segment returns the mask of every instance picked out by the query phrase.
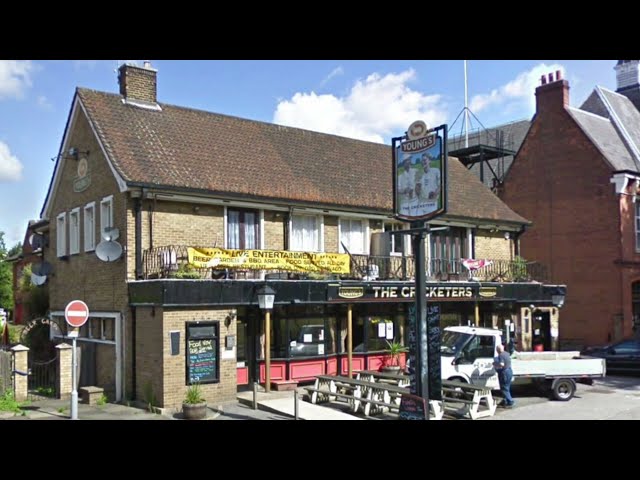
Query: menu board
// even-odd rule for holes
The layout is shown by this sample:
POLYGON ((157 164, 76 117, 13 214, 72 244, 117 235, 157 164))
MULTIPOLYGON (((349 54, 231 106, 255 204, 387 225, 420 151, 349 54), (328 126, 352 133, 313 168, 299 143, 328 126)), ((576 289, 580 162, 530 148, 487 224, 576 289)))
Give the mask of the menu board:
POLYGON ((440 305, 429 303, 427 307, 427 327, 428 349, 429 394, 430 400, 442 400, 441 367, 441 347, 440 314, 440 305))
POLYGON ((426 420, 426 415, 427 413, 425 400, 421 397, 410 394, 402 394, 399 412, 399 420, 426 420))
POLYGON ((210 383, 218 380, 217 375, 217 356, 216 339, 208 338, 210 339, 188 339, 188 362, 187 366, 189 384, 198 383, 210 383))

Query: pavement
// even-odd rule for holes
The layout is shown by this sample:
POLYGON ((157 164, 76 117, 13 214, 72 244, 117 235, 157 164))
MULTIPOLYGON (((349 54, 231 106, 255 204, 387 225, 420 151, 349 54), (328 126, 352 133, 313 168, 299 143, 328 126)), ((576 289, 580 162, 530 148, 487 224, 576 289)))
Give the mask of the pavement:
MULTIPOLYGON (((568 402, 552 401, 531 388, 514 386, 512 390, 516 405, 513 409, 498 409, 495 416, 480 419, 480 421, 509 420, 640 420, 640 378, 627 376, 609 376, 595 381, 593 385, 579 384, 575 397, 568 402)), ((294 420, 294 392, 272 392, 268 394, 262 391, 257 394, 258 409, 253 410, 253 392, 238 393, 237 401, 209 407, 206 420, 294 420)), ((100 406, 78 403, 78 420, 181 420, 181 413, 154 413, 134 405, 109 403, 100 406)), ((319 405, 314 405, 300 399, 298 405, 299 418, 305 420, 397 420, 397 413, 388 413, 366 418, 360 413, 352 415, 347 404, 341 402, 319 405)), ((34 401, 24 408, 22 413, 0 412, 0 420, 69 420, 70 400, 52 400, 34 401)))

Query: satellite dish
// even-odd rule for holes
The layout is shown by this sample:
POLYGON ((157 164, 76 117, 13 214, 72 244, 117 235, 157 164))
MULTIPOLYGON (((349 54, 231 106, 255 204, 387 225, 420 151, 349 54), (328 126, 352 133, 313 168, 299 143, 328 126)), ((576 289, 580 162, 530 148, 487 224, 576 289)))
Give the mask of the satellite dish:
POLYGON ((43 261, 39 263, 33 263, 31 269, 32 273, 38 276, 46 276, 50 275, 52 271, 52 267, 50 263, 45 261, 43 261))
POLYGON ((31 277, 31 283, 34 285, 38 286, 42 285, 46 282, 47 278, 47 276, 43 276, 34 274, 32 272, 31 277))
POLYGON ((114 227, 109 227, 105 228, 102 234, 102 239, 105 241, 109 242, 117 240, 119 237, 119 229, 114 227))
POLYGON ((36 250, 40 249, 44 247, 44 236, 40 234, 35 233, 31 235, 29 239, 29 243, 34 250, 36 250))
POLYGON ((121 256, 123 251, 122 247, 118 242, 112 241, 101 241, 96 247, 95 251, 96 255, 101 261, 108 262, 112 262, 116 260, 121 256))

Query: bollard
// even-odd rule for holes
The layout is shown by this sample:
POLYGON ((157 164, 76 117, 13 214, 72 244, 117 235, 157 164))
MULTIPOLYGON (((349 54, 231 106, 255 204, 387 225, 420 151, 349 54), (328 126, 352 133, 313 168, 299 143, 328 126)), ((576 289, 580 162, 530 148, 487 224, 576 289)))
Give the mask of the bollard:
POLYGON ((257 390, 258 384, 259 383, 255 382, 253 384, 253 409, 256 410, 258 409, 257 396, 257 390))
POLYGON ((299 420, 299 405, 298 388, 294 389, 294 418, 295 420, 299 420))

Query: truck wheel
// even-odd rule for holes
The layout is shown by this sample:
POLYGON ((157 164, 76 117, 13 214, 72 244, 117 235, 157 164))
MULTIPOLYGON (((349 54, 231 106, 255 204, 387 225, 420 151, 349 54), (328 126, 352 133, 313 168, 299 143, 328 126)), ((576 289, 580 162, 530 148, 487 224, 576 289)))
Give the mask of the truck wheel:
MULTIPOLYGON (((459 399, 464 398, 464 391, 459 388, 454 388, 455 392, 451 392, 447 395, 451 398, 457 398, 459 399)), ((454 377, 447 379, 450 381, 455 381, 461 383, 467 384, 468 383, 464 378, 460 377, 454 377)))
POLYGON ((574 380, 566 378, 561 378, 553 380, 551 387, 551 392, 554 399, 560 401, 568 401, 573 397, 576 390, 576 384, 574 380))

